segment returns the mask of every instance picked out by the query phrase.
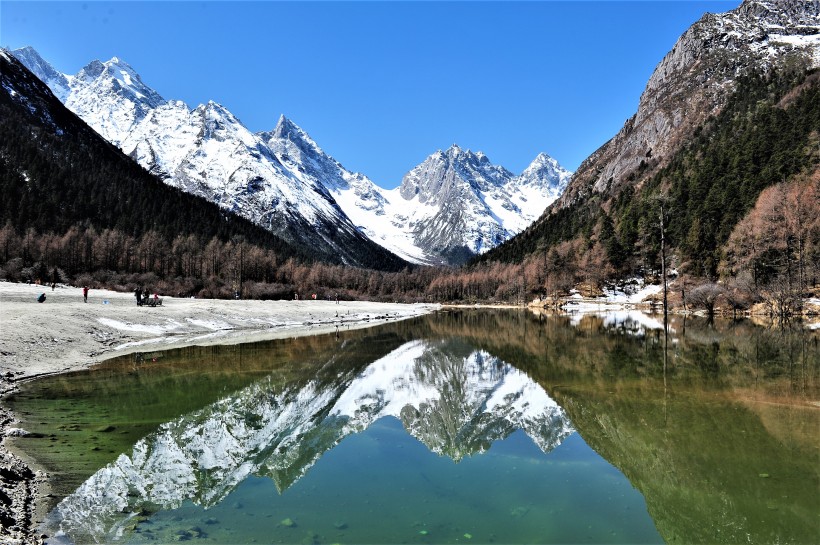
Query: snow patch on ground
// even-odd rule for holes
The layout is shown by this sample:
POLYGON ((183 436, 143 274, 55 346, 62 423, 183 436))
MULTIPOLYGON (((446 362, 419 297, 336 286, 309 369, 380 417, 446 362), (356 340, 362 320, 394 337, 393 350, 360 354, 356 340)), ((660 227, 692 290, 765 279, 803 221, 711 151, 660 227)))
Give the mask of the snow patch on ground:
POLYGON ((139 324, 127 322, 123 322, 108 318, 97 318, 101 324, 111 328, 123 331, 135 332, 139 332, 157 335, 162 335, 181 328, 183 324, 170 320, 167 325, 159 325, 139 324))
POLYGON ((607 303, 632 304, 636 304, 640 303, 647 298, 662 292, 662 285, 645 285, 643 279, 639 278, 629 279, 623 286, 619 286, 603 289, 607 303))
POLYGON ((213 320, 202 320, 190 318, 187 318, 186 321, 191 324, 197 326, 207 329, 215 331, 230 329, 233 329, 233 326, 223 321, 213 320))

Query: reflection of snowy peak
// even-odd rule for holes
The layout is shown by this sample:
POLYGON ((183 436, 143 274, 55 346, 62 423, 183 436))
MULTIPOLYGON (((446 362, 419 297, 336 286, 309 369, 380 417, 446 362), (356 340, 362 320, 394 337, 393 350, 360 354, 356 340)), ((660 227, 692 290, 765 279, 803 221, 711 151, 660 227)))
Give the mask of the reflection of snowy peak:
POLYGON ((272 132, 252 133, 224 107, 211 101, 192 110, 182 101, 167 101, 144 83, 132 67, 115 57, 107 62, 93 61, 72 77, 58 72, 29 47, 12 53, 53 90, 56 96, 95 130, 169 185, 207 198, 297 244, 306 245, 348 264, 397 269, 404 265, 386 250, 414 263, 456 263, 499 244, 528 226, 560 194, 570 174, 543 153, 519 176, 491 163, 485 155, 456 147, 435 153, 405 176, 400 188, 386 191, 361 174, 350 172, 326 153, 300 128, 283 116, 272 132))
POLYGON ((492 443, 504 438, 517 429, 523 429, 544 452, 549 452, 572 431, 563 411, 540 387, 520 371, 485 352, 473 352, 466 356, 455 352, 449 345, 431 346, 419 342, 406 345, 401 350, 407 351, 399 357, 385 358, 374 363, 350 385, 336 403, 330 414, 349 418, 350 425, 358 430, 385 416, 398 417, 411 434, 426 444, 431 451, 459 460, 465 456, 487 450, 492 443))
MULTIPOLYGON (((316 251, 321 258, 350 265, 395 270, 407 265, 362 234, 344 213, 316 175, 305 174, 312 158, 304 157, 302 162, 283 165, 269 146, 271 133, 253 134, 224 107, 212 101, 190 110, 182 101, 167 101, 143 83, 139 75, 127 64, 116 58, 106 62, 93 61, 74 76, 60 75, 30 47, 12 52, 63 100, 65 105, 99 133, 168 184, 203 197, 270 230, 290 242, 316 251)), ((317 146, 311 153, 321 153, 317 146)), ((281 120, 278 129, 288 120, 281 120)))
POLYGON ((573 430, 563 410, 535 383, 513 367, 484 352, 472 352, 447 341, 433 346, 414 340, 373 363, 360 375, 342 374, 333 383, 321 385, 316 381, 280 391, 266 379, 210 406, 166 424, 136 444, 130 456, 123 455, 88 479, 76 492, 64 499, 50 516, 56 536, 65 533, 80 541, 109 542, 122 537, 127 521, 142 509, 178 507, 186 499, 208 507, 219 502, 250 474, 271 476, 281 491, 294 483, 325 453, 350 434, 365 430, 370 424, 388 415, 400 418, 409 432, 428 445, 432 451, 458 459, 485 450, 517 429, 523 429, 545 453, 559 444, 573 430))

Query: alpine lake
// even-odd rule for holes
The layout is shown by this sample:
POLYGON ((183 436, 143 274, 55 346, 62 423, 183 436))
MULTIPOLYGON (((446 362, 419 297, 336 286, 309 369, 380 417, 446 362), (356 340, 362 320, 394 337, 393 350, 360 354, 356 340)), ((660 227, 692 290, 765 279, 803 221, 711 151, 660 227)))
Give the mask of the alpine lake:
POLYGON ((662 317, 630 312, 578 315, 538 315, 530 311, 452 310, 360 330, 339 330, 336 334, 231 346, 195 347, 112 359, 89 370, 30 381, 6 401, 30 435, 10 439, 14 448, 51 474, 51 510, 41 529, 49 543, 357 543, 361 544, 508 543, 743 543, 811 544, 820 541, 820 333, 797 326, 775 329, 738 321, 672 316, 664 329, 662 317))

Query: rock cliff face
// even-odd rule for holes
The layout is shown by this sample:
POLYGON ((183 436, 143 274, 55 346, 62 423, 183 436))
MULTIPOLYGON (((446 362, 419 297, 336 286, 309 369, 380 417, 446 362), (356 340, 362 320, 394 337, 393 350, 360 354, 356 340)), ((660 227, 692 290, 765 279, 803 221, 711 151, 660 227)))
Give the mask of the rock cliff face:
POLYGON ((63 500, 49 517, 49 533, 79 542, 117 542, 128 538, 127 525, 138 512, 177 507, 187 500, 206 507, 217 504, 251 474, 271 477, 280 491, 288 488, 346 436, 366 430, 372 423, 386 416, 400 419, 409 433, 424 443, 431 451, 457 460, 481 452, 519 428, 528 434, 539 448, 548 453, 574 431, 564 412, 541 388, 522 372, 485 352, 475 351, 454 340, 434 343, 413 340, 373 363, 358 374, 342 371, 334 382, 320 385, 318 381, 283 387, 265 379, 214 404, 161 426, 159 430, 139 441, 129 455, 123 455, 88 479, 77 491, 63 500))
POLYGON ((618 134, 584 161, 575 174, 566 191, 552 209, 564 208, 595 193, 606 193, 629 183, 638 183, 661 168, 705 119, 721 110, 734 89, 736 79, 744 74, 769 72, 774 67, 794 64, 809 67, 820 67, 820 3, 816 0, 790 0, 776 1, 746 0, 737 9, 721 14, 706 14, 683 34, 672 49, 656 67, 641 97, 636 114, 628 120, 618 134))

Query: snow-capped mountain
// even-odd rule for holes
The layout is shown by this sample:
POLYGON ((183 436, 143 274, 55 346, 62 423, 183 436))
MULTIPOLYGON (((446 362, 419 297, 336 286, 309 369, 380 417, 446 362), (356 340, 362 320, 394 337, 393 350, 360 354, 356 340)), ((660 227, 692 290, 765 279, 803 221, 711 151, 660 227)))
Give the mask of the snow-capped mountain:
POLYGON ((343 183, 328 184, 329 191, 357 226, 373 240, 411 262, 434 264, 455 264, 495 246, 521 231, 539 216, 549 204, 557 198, 566 186, 571 174, 546 154, 540 154, 522 174, 515 176, 503 167, 493 165, 482 152, 474 153, 454 145, 445 151, 439 150, 405 175, 400 186, 392 190, 385 190, 361 175, 348 176, 343 183))
POLYGON ((259 136, 251 132, 226 108, 212 101, 192 109, 180 101, 167 101, 146 85, 131 67, 116 57, 106 62, 93 61, 74 76, 60 75, 31 48, 11 52, 50 87, 56 96, 63 96, 65 105, 104 137, 168 184, 205 198, 276 233, 289 242, 315 251, 319 257, 350 265, 395 270, 406 263, 364 236, 338 206, 322 183, 294 168, 284 167, 259 136))
POLYGON ((10 52, 16 58, 44 83, 48 86, 57 98, 64 103, 71 92, 70 83, 71 78, 68 76, 59 72, 47 62, 31 47, 24 47, 10 52))
POLYGON ((339 255, 344 263, 395 268, 402 264, 382 248, 414 263, 456 263, 492 247, 524 229, 561 193, 570 174, 543 153, 518 177, 501 167, 491 164, 485 155, 453 146, 445 152, 438 151, 405 176, 399 189, 385 190, 360 173, 352 173, 327 154, 300 128, 282 115, 273 131, 252 133, 224 107, 212 101, 191 110, 183 101, 166 100, 142 82, 140 76, 126 63, 116 57, 107 62, 93 61, 74 76, 61 74, 39 56, 30 46, 11 52, 48 85, 69 108, 112 143, 170 185, 204 197, 275 232, 291 242, 312 247, 327 255, 339 255))
POLYGON ((101 469, 58 505, 49 517, 53 535, 66 535, 79 542, 113 542, 127 538, 126 525, 137 512, 174 508, 187 501, 208 507, 220 502, 247 477, 254 474, 270 477, 282 491, 290 486, 345 437, 361 431, 385 416, 398 418, 407 430, 434 452, 457 460, 483 451, 521 428, 545 454, 552 450, 574 431, 564 412, 541 387, 522 372, 486 352, 466 350, 457 340, 434 342, 410 341, 369 365, 361 372, 342 372, 334 382, 321 384, 316 378, 284 389, 271 380, 260 381, 214 404, 161 426, 159 430, 136 443, 132 452, 101 469))
POLYGON ((416 244, 428 254, 442 256, 451 262, 483 252, 501 243, 521 231, 541 214, 544 210, 564 189, 571 174, 546 154, 540 154, 521 175, 515 176, 503 167, 492 164, 486 155, 453 145, 445 151, 437 151, 407 174, 396 191, 401 200, 393 197, 392 202, 398 205, 395 217, 403 222, 402 228, 411 233, 416 244))

